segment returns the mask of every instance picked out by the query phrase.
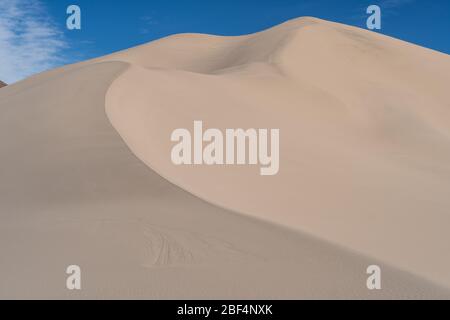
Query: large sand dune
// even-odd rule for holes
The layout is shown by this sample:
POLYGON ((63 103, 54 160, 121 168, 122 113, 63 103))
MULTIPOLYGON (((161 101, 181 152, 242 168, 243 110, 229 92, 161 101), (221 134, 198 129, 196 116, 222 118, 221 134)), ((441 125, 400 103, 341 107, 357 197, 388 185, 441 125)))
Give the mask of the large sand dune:
POLYGON ((26 298, 450 298, 450 209, 450 91, 450 56, 366 31, 312 18, 296 19, 261 33, 239 37, 221 37, 191 34, 173 36, 102 58, 53 70, 0 90, 0 298, 26 298), (279 128, 281 133, 280 173, 274 177, 260 176, 256 167, 174 166, 170 160, 172 130, 191 127, 194 120, 202 120, 206 126, 216 128, 279 128), (82 266, 83 290, 74 293, 65 289, 65 268, 73 263, 82 266), (383 291, 367 291, 365 268, 373 263, 382 266, 383 291))

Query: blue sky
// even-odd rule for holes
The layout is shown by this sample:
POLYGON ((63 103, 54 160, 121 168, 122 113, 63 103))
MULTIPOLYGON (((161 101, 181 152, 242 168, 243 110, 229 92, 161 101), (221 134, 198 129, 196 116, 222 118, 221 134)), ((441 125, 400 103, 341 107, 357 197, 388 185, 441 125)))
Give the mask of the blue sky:
POLYGON ((299 16, 312 16, 365 28, 367 18, 366 9, 370 4, 378 4, 382 9, 382 33, 446 53, 450 54, 450 0, 280 0, 126 0, 0 0, 0 79, 13 82, 34 73, 61 65, 96 57, 144 43, 172 34, 186 32, 194 32, 224 35, 239 35, 259 31, 299 16), (80 5, 82 16, 82 29, 69 31, 66 27, 66 8, 72 4, 80 5))

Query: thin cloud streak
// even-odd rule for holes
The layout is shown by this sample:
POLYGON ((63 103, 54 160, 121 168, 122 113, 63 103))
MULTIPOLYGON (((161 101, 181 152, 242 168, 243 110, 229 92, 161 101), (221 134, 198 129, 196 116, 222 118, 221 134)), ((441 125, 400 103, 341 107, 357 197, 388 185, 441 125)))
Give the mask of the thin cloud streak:
POLYGON ((405 5, 410 4, 416 0, 385 0, 380 3, 380 6, 386 9, 392 9, 400 7, 405 5))
POLYGON ((52 68, 63 63, 63 50, 69 46, 64 40, 63 33, 55 25, 50 18, 39 0, 9 0, 0 2, 0 79, 8 83, 13 83, 29 76, 52 68))

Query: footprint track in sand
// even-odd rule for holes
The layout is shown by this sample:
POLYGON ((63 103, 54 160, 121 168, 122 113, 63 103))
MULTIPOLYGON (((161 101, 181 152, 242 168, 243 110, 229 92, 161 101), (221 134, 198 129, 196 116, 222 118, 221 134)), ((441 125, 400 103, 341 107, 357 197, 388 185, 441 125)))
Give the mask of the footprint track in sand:
POLYGON ((231 263, 244 261, 262 261, 264 258, 243 249, 237 248, 235 245, 228 241, 204 234, 178 229, 152 225, 143 225, 144 230, 143 234, 148 247, 145 266, 148 267, 173 266, 180 266, 184 265, 216 263, 219 261, 222 263, 231 263))

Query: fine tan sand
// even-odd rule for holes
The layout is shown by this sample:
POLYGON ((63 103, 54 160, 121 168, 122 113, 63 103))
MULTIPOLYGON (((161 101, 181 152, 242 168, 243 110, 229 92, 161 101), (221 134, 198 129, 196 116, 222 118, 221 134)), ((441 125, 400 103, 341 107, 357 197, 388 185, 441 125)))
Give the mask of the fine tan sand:
POLYGON ((450 196, 450 91, 450 56, 370 32, 313 18, 299 18, 260 33, 239 37, 222 37, 192 34, 176 35, 112 55, 40 74, 0 90, 0 298, 191 298, 340 298, 377 299, 450 298, 450 196), (170 159, 172 130, 192 127, 193 120, 201 120, 209 128, 280 128, 280 174, 261 177, 257 166, 174 166, 170 159), (67 291, 65 268, 74 263, 82 268, 82 291, 67 291), (368 291, 366 268, 374 263, 382 268, 382 291, 368 291))

